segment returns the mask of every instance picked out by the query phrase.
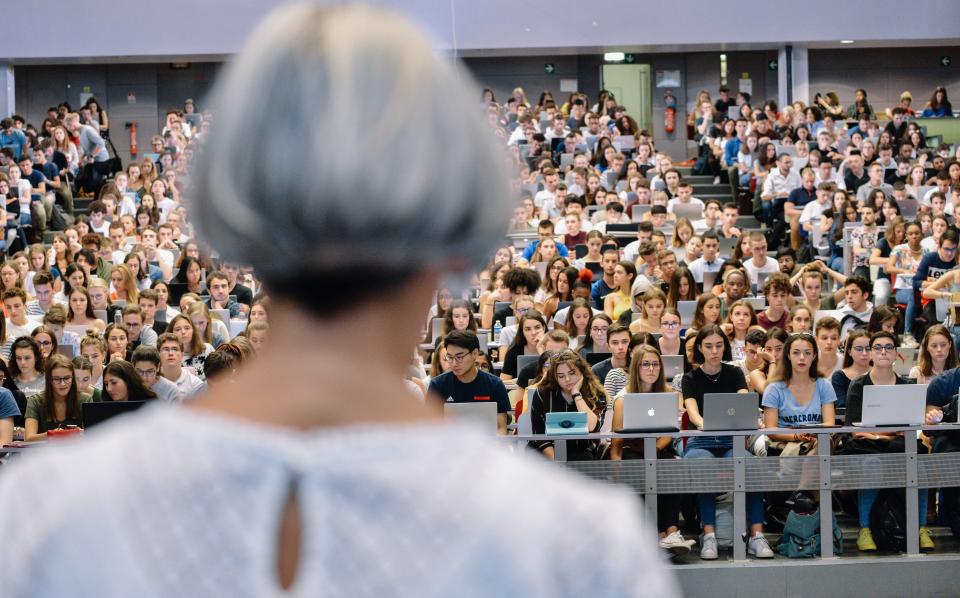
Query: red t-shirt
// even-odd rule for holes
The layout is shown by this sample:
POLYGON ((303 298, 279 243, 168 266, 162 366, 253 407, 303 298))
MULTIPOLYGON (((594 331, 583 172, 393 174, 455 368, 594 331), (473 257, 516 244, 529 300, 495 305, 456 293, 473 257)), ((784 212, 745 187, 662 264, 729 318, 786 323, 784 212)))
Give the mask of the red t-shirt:
POLYGON ((759 325, 766 330, 769 330, 773 328, 780 328, 786 330, 786 326, 788 321, 789 312, 785 311, 782 316, 778 321, 770 321, 765 310, 757 315, 759 325))

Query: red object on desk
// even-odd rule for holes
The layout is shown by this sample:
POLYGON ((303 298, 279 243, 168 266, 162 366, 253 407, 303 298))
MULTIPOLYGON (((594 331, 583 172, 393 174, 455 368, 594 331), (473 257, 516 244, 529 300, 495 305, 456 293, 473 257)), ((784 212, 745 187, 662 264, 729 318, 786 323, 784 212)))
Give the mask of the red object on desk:
POLYGON ((82 434, 82 429, 78 427, 71 428, 50 430, 47 433, 48 440, 58 440, 78 436, 82 434))

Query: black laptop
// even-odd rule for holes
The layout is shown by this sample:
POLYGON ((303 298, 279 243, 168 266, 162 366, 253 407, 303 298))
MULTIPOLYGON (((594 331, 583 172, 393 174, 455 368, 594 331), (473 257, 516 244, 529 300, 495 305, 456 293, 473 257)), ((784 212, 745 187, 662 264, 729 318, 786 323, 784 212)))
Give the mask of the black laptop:
POLYGON ((86 429, 95 426, 121 414, 133 412, 144 406, 148 401, 107 401, 105 402, 90 402, 81 404, 82 420, 83 427, 86 429))

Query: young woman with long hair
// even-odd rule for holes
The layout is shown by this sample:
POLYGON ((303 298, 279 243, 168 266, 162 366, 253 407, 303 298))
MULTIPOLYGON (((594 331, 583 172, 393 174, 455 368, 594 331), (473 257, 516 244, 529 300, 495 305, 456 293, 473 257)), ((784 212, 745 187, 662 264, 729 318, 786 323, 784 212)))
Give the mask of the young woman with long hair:
POLYGON ((955 345, 947 328, 941 324, 937 324, 928 328, 920 344, 918 363, 911 370, 908 377, 915 379, 918 384, 927 384, 937 376, 946 371, 958 367, 960 363, 955 345))
POLYGON ((722 326, 731 342, 733 360, 738 361, 744 359, 745 339, 752 326, 759 326, 756 313, 752 305, 743 298, 734 302, 729 306, 726 318, 722 326))
POLYGON ((555 294, 559 277, 563 269, 569 266, 567 259, 560 255, 556 255, 548 261, 541 285, 534 295, 534 300, 538 310, 543 311, 543 307, 547 299, 555 294))
POLYGON ((120 300, 124 301, 128 304, 138 304, 139 289, 136 279, 129 267, 123 264, 119 264, 114 267, 110 275, 112 289, 110 295, 111 302, 115 302, 120 300))
POLYGON ((105 369, 103 376, 103 386, 102 401, 140 401, 156 399, 158 395, 150 388, 146 384, 129 362, 121 360, 111 362, 105 369))
POLYGON ((666 296, 660 288, 656 287, 652 287, 642 294, 640 302, 641 304, 641 317, 630 323, 630 333, 646 332, 659 335, 662 331, 661 322, 662 316, 666 307, 666 296))
MULTIPOLYGON (((606 408, 607 399, 602 386, 595 376, 589 364, 574 351, 565 350, 558 353, 551 358, 547 369, 535 392, 530 405, 530 416, 534 434, 544 434, 546 426, 546 414, 554 412, 579 412, 587 414, 587 430, 594 433, 601 429, 606 408)), ((592 460, 597 459, 597 441, 589 440, 567 441, 567 461, 592 460)), ((553 441, 531 442, 531 447, 537 450, 549 459, 555 458, 553 441)))
MULTIPOLYGON (((625 394, 648 393, 661 393, 669 391, 664 375, 664 369, 661 356, 658 350, 653 346, 642 344, 632 351, 629 361, 626 387, 619 392, 613 400, 612 417, 612 430, 617 433, 623 429, 625 394)), ((660 547, 676 555, 688 553, 695 541, 684 539, 679 529, 679 517, 680 501, 672 497, 666 497, 657 504, 657 527, 660 538, 660 547)), ((611 441, 610 460, 615 461, 644 458, 643 439, 615 439, 611 441)), ((656 438, 657 459, 675 459, 676 455, 671 436, 656 438)), ((678 410, 680 402, 678 393, 678 410)))
POLYGON ((472 304, 468 300, 459 299, 451 302, 450 307, 444 316, 443 335, 445 336, 454 330, 470 330, 476 333, 478 328, 473 312, 472 304))
MULTIPOLYGON (((205 287, 202 280, 202 268, 198 260, 189 256, 183 256, 177 273, 171 280, 172 283, 186 284, 189 292, 200 294, 205 293, 205 287)), ((443 314, 438 312, 437 317, 441 317, 443 314)))
POLYGON ((768 380, 783 357, 783 348, 789 337, 787 332, 779 328, 773 328, 766 332, 762 348, 763 365, 759 368, 751 371, 747 377, 748 385, 752 390, 761 394, 765 391, 768 380))
POLYGON ((542 313, 549 323, 558 310, 560 302, 569 302, 573 301, 573 288, 577 281, 580 273, 578 269, 574 267, 565 267, 557 277, 555 290, 552 296, 548 297, 544 303, 542 313))
MULTIPOLYGON (((835 405, 837 398, 831 383, 818 374, 818 349, 815 339, 809 332, 792 334, 783 348, 783 358, 768 379, 763 395, 764 428, 796 428, 811 423, 824 423, 833 425, 835 421, 835 405)), ((806 433, 770 435, 771 440, 783 442, 816 442, 816 436, 806 433)))
MULTIPOLYGON (((700 328, 694 340, 693 362, 699 366, 684 375, 681 382, 681 392, 690 423, 697 428, 703 428, 704 395, 710 393, 730 393, 747 392, 747 385, 743 372, 738 366, 728 363, 731 358, 730 341, 719 326, 710 324, 700 328)), ((763 499, 760 493, 748 493, 746 497, 747 519, 751 535, 748 541, 748 553, 759 558, 773 558, 773 553, 763 535, 763 499)), ((718 550, 715 532, 716 518, 716 495, 712 493, 699 493, 697 499, 704 534, 702 542, 700 557, 705 560, 714 560, 718 558, 718 550)), ((688 440, 683 457, 687 459, 701 459, 730 458, 733 452, 731 437, 698 436, 688 440)))
POLYGON ((214 349, 210 344, 205 342, 189 317, 181 314, 169 321, 167 331, 176 335, 183 345, 183 367, 189 368, 204 381, 203 366, 205 359, 214 349))
POLYGON ((849 332, 845 340, 844 345, 842 368, 834 373, 831 378, 838 401, 837 407, 845 407, 850 383, 866 374, 870 368, 871 360, 869 334, 865 329, 854 329, 849 332))
POLYGON ((592 352, 599 353, 603 353, 610 352, 609 346, 607 342, 607 332, 614 321, 605 313, 601 312, 592 314, 588 325, 589 332, 584 341, 577 349, 578 353, 582 356, 592 352))
POLYGON ((703 293, 697 297, 697 301, 692 319, 688 326, 687 333, 687 337, 694 335, 701 328, 708 325, 718 325, 721 323, 720 312, 721 308, 720 299, 711 293, 703 293))
POLYGON ((67 297, 68 308, 67 322, 64 329, 79 335, 85 335, 87 330, 92 328, 101 333, 107 325, 104 321, 96 317, 89 291, 83 287, 77 287, 72 289, 67 297))
POLYGON ((213 318, 207 305, 201 301, 197 301, 189 306, 183 313, 189 317, 205 342, 211 344, 215 349, 229 340, 229 332, 223 322, 218 318, 213 318))
POLYGON ((79 392, 75 379, 75 371, 72 362, 63 355, 53 355, 48 362, 45 370, 43 391, 28 398, 27 409, 25 416, 25 440, 29 441, 44 440, 48 430, 62 428, 66 426, 81 426, 81 404, 92 400, 90 396, 79 392))
POLYGON ((505 354, 501 375, 501 379, 509 381, 515 379, 518 373, 517 358, 521 355, 538 355, 542 352, 539 346, 540 339, 546 332, 546 322, 542 315, 536 310, 529 310, 519 316, 517 326, 517 333, 505 354))
POLYGON ((11 374, 19 389, 27 396, 42 392, 44 385, 44 363, 42 354, 39 346, 32 338, 24 336, 16 339, 11 347, 9 360, 11 374))
POLYGON ((679 301, 690 301, 698 299, 696 281, 692 273, 685 266, 677 269, 671 277, 668 286, 667 299, 666 303, 667 307, 676 308, 679 301))
POLYGON ((614 276, 614 282, 615 290, 604 298, 604 312, 612 318, 615 322, 623 312, 631 308, 631 296, 632 286, 637 277, 637 269, 635 265, 628 261, 622 261, 615 267, 614 276))
POLYGON ((658 345, 661 355, 681 355, 682 343, 680 336, 681 325, 681 319, 677 309, 670 307, 666 307, 661 315, 660 320, 662 334, 658 341, 658 345))

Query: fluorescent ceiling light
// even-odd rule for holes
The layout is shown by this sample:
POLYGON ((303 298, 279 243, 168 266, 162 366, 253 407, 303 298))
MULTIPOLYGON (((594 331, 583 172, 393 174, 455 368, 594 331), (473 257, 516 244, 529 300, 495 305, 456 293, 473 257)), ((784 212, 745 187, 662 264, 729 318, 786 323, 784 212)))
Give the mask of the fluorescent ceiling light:
POLYGON ((841 40, 840 43, 846 45, 855 43, 854 42, 854 40, 841 40))
POLYGON ((625 60, 625 54, 622 52, 609 52, 604 54, 605 61, 612 62, 622 61, 625 60))

